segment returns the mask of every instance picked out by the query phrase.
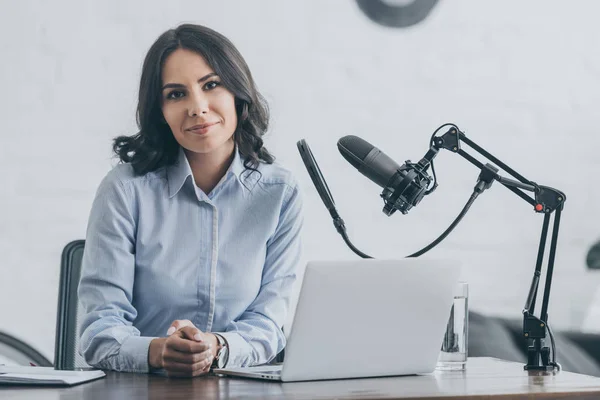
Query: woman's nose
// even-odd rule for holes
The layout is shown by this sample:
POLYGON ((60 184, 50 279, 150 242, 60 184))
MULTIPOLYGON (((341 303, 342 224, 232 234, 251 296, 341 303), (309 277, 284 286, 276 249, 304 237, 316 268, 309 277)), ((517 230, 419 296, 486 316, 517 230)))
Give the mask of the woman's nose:
POLYGON ((198 116, 203 114, 207 114, 209 109, 209 105, 207 100, 204 96, 198 95, 194 95, 196 96, 191 96, 191 100, 188 109, 188 116, 193 117, 198 116))

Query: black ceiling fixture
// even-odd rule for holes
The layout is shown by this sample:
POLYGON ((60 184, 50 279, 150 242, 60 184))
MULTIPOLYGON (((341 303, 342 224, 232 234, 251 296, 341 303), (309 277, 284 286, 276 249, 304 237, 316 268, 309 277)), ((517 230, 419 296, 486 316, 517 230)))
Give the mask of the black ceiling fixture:
POLYGON ((395 28, 404 28, 418 24, 426 18, 439 0, 415 0, 409 3, 403 2, 397 2, 390 0, 355 0, 362 12, 371 20, 380 25, 395 28))
POLYGON ((600 270, 600 242, 595 242, 588 251, 586 258, 586 262, 588 269, 595 270, 600 270))

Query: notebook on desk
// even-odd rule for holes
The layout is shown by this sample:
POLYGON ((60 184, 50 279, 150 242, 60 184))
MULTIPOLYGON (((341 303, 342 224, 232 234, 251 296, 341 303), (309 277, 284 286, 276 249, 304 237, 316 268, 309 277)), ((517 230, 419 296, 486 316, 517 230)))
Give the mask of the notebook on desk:
POLYGON ((0 365, 0 385, 46 385, 71 386, 97 379, 105 377, 105 373, 100 370, 68 371, 69 370, 56 370, 52 367, 9 366, 4 366, 0 365))
POLYGON ((403 375, 433 372, 435 367, 453 302, 453 290, 459 279, 460 268, 458 263, 449 260, 413 259, 397 260, 314 261, 307 264, 283 364, 241 368, 227 368, 213 370, 218 374, 284 381, 297 381, 403 375))

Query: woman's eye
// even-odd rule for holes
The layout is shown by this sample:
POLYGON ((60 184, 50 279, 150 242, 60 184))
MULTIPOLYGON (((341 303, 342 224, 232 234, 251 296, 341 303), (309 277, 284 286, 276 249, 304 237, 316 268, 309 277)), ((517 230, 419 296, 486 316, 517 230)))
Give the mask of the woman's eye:
POLYGON ((210 81, 205 84, 205 89, 207 90, 211 90, 215 88, 221 84, 220 82, 216 81, 210 81))
POLYGON ((172 91, 167 95, 167 99, 176 99, 180 98, 185 94, 181 91, 172 91))

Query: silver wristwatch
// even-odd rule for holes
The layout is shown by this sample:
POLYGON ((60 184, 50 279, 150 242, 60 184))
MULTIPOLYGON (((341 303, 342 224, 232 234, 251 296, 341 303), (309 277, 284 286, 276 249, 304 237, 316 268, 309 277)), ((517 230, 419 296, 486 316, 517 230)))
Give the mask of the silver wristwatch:
POLYGON ((229 354, 229 350, 227 341, 221 334, 214 333, 218 341, 218 349, 217 354, 213 362, 212 367, 215 368, 223 368, 227 365, 229 354))

